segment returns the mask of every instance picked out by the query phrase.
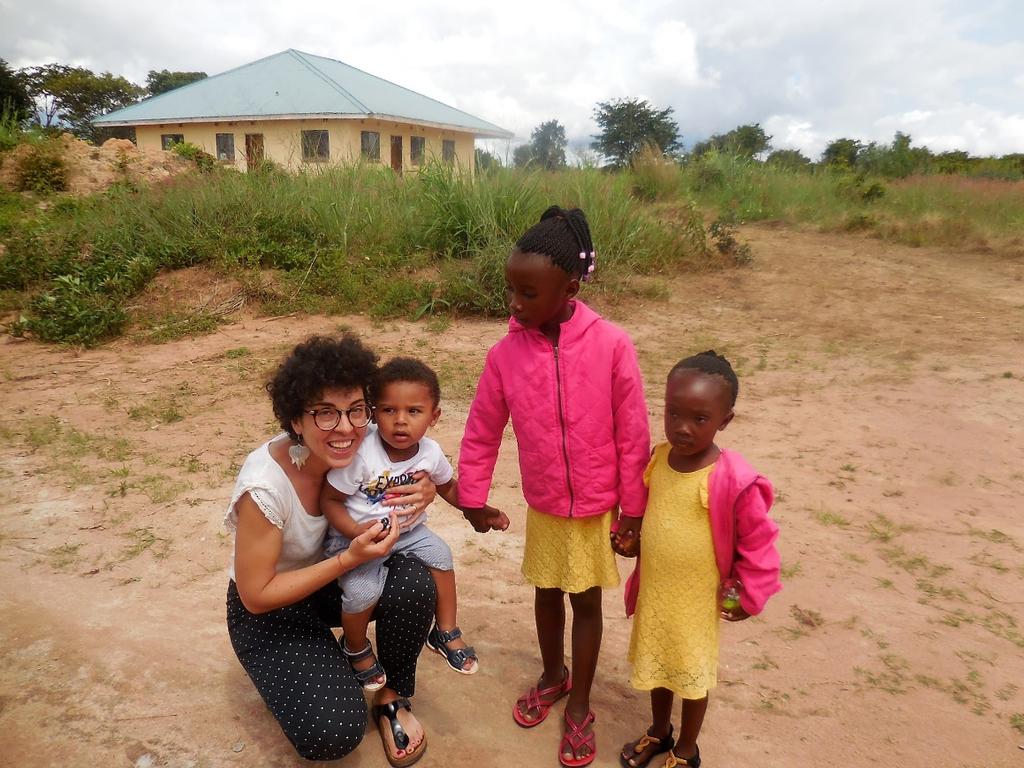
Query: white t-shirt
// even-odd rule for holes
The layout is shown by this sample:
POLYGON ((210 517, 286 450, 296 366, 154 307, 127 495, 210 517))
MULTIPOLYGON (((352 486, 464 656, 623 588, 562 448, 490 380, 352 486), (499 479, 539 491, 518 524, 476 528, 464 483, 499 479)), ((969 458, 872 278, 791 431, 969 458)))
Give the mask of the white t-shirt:
MULTIPOLYGON (((352 463, 344 468, 329 470, 327 480, 334 488, 348 496, 346 508, 355 523, 359 524, 387 516, 390 509, 381 504, 390 488, 414 482, 412 476, 416 472, 425 470, 436 485, 442 485, 452 479, 454 471, 439 444, 431 438, 424 437, 419 441, 416 455, 405 461, 393 462, 388 456, 378 430, 370 428, 352 463)), ((424 515, 419 522, 426 520, 424 515)))
MULTIPOLYGON (((229 532, 236 533, 238 519, 237 502, 245 493, 249 494, 268 520, 282 531, 282 546, 276 565, 276 573, 291 571, 311 565, 322 559, 324 539, 329 524, 323 515, 311 515, 305 510, 284 470, 270 453, 270 443, 287 436, 282 434, 261 446, 248 455, 240 470, 225 518, 225 526, 229 532)), ((234 564, 235 552, 233 547, 229 568, 230 579, 235 580, 234 564)))

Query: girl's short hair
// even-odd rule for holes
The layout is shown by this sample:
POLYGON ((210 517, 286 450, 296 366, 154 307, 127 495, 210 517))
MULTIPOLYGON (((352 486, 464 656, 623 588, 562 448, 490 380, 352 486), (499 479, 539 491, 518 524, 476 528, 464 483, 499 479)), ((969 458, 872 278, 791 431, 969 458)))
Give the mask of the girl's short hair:
POLYGON ((735 406, 739 390, 738 378, 730 363, 724 356, 720 355, 713 350, 708 350, 686 358, 678 362, 669 373, 669 379, 678 372, 685 370, 695 370, 708 375, 714 375, 722 377, 729 386, 731 395, 730 408, 735 406))
POLYGON ((593 272, 596 256, 587 219, 582 210, 575 208, 567 210, 557 206, 550 206, 541 216, 540 221, 528 230, 516 243, 516 249, 523 253, 537 253, 549 257, 553 263, 575 278, 587 280, 593 272))
POLYGON ((366 398, 368 386, 376 375, 378 356, 363 344, 357 336, 347 333, 339 337, 313 336, 298 344, 281 363, 265 385, 272 402, 274 414, 283 430, 293 439, 297 438, 291 423, 301 418, 304 409, 317 402, 327 389, 360 389, 366 398))

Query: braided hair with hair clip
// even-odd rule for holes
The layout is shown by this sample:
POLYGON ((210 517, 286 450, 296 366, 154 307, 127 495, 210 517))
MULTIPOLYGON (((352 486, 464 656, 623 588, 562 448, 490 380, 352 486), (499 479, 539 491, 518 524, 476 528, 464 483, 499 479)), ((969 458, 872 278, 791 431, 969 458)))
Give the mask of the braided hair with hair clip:
POLYGON ((572 277, 589 282, 595 269, 596 254, 586 216, 580 208, 564 209, 558 206, 550 206, 541 216, 539 222, 529 229, 516 243, 516 249, 523 253, 533 253, 545 255, 556 265, 572 277))
POLYGON ((739 391, 738 377, 727 359, 713 350, 707 350, 679 361, 672 369, 669 374, 669 379, 675 374, 684 370, 695 370, 708 375, 721 376, 729 386, 731 398, 730 407, 734 407, 739 391))

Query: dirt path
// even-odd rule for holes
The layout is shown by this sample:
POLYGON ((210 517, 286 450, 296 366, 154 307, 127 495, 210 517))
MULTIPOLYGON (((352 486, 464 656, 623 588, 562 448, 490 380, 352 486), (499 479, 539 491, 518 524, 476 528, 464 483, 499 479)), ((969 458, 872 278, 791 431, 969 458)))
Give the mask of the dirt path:
MULTIPOLYGON (((778 485, 785 587, 760 618, 724 628, 720 679, 700 745, 707 766, 1020 766, 1024 757, 1024 609, 1024 263, 980 255, 891 247, 874 240, 751 227, 755 265, 740 271, 677 278, 669 302, 603 309, 634 334, 647 380, 653 433, 660 436, 660 395, 664 373, 682 355, 713 346, 737 361, 742 379, 738 415, 721 442, 741 450, 778 485)), ((484 349, 503 333, 503 323, 375 324, 359 317, 240 321, 209 336, 147 348, 125 341, 80 354, 4 338, 0 343, 0 696, 0 763, 15 766, 251 766, 299 764, 232 655, 223 622, 224 568, 230 545, 220 526, 237 463, 273 429, 260 381, 283 350, 308 333, 347 326, 372 337, 384 356, 398 351, 426 356, 441 372, 447 398, 437 438, 454 453, 484 349)), ((432 744, 422 766, 556 765, 557 717, 530 733, 516 728, 508 714, 516 695, 538 675, 530 592, 519 575, 523 514, 513 456, 505 450, 493 496, 514 518, 510 533, 479 536, 441 504, 432 520, 457 552, 463 628, 481 654, 483 670, 473 679, 452 675, 434 656, 423 656, 416 704, 432 744)), ((617 765, 616 748, 647 725, 646 698, 629 688, 624 654, 630 629, 617 590, 606 595, 606 632, 595 695, 601 766, 617 765)), ((375 733, 344 765, 386 766, 375 733)))

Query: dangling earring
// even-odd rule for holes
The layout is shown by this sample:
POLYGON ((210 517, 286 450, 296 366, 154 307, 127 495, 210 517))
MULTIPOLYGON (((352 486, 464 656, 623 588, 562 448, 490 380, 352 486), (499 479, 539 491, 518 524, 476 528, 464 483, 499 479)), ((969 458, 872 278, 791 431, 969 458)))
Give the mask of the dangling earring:
POLYGON ((296 444, 289 447, 288 454, 292 463, 300 470, 309 457, 311 452, 309 448, 304 443, 302 435, 300 433, 296 438, 296 444))

